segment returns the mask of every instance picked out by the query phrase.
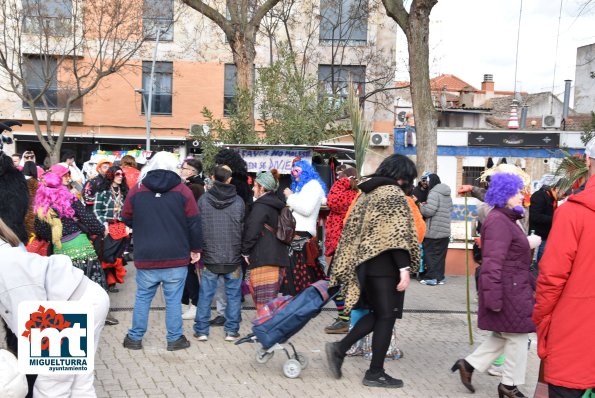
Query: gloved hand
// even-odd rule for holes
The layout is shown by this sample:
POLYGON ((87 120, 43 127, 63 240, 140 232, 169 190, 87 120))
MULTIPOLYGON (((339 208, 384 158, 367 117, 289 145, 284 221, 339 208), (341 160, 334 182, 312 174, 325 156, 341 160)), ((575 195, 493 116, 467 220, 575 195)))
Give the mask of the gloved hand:
POLYGON ((528 242, 531 249, 535 249, 539 247, 542 241, 542 239, 540 236, 533 234, 528 236, 527 235, 528 242))
POLYGON ((473 186, 471 185, 462 185, 458 187, 457 192, 460 195, 464 195, 464 194, 472 191, 473 186))

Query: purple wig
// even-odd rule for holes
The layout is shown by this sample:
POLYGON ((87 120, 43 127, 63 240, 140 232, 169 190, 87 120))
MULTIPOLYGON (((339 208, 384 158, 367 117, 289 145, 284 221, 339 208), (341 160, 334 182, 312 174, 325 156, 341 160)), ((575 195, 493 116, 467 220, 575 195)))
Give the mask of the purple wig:
POLYGON ((312 180, 318 181, 323 190, 326 196, 327 192, 328 193, 326 185, 321 179, 318 173, 311 164, 305 161, 300 160, 294 163, 293 167, 298 167, 303 170, 299 176, 299 181, 296 181, 292 173, 291 178, 292 179, 291 190, 295 193, 300 192, 303 186, 307 183, 312 180))
POLYGON ((498 173, 491 176, 490 184, 485 196, 485 202, 494 207, 505 207, 508 200, 522 190, 524 186, 523 181, 520 177, 514 174, 506 173, 498 173))
POLYGON ((42 214, 45 216, 50 208, 55 210, 60 218, 73 218, 75 214, 72 204, 77 198, 66 187, 62 185, 62 178, 58 175, 51 172, 46 172, 41 178, 38 190, 35 197, 34 206, 34 211, 37 215, 38 209, 42 209, 42 214))

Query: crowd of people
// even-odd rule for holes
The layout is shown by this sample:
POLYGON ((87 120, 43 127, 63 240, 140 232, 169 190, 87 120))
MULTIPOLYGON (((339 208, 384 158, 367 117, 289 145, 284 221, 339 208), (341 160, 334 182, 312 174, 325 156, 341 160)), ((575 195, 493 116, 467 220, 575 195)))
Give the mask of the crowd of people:
MULTIPOLYGON (((96 349, 104 326, 119 323, 109 312, 109 298, 126 279, 126 262, 133 258, 136 271, 136 292, 131 326, 123 339, 125 349, 142 350, 152 301, 159 286, 164 290, 166 345, 168 351, 187 349, 191 343, 183 333, 183 320, 193 320, 193 339, 208 342, 212 326, 223 326, 226 342, 239 340, 244 294, 249 294, 258 312, 281 294, 295 296, 321 278, 340 289, 334 298, 338 317, 324 332, 344 335, 341 340, 325 345, 329 373, 340 379, 342 365, 350 350, 364 337, 371 335, 371 360, 362 382, 369 387, 400 388, 405 382, 386 373, 383 363, 395 332, 395 322, 402 317, 405 293, 415 273, 423 286, 445 285, 446 254, 451 234, 452 190, 432 171, 419 176, 415 165, 408 157, 397 154, 387 157, 372 174, 362 177, 351 166, 338 166, 328 186, 311 163, 298 158, 292 164, 290 186, 282 190, 278 170, 264 170, 250 177, 245 161, 234 150, 224 149, 216 155, 214 169, 206 171, 199 160, 191 157, 180 162, 171 152, 157 152, 140 171, 132 157, 124 157, 116 164, 104 159, 96 164, 97 176, 85 181, 70 152, 45 171, 36 165, 33 152, 11 157, 0 150, 0 249, 4 270, 0 279, 0 301, 7 334, 7 346, 16 353, 16 307, 20 301, 62 299, 85 301, 94 311, 96 349), (293 223, 289 242, 279 237, 287 219, 287 208, 293 223), (320 210, 325 205, 329 212, 323 233, 320 228, 320 210), (210 311, 213 300, 218 308, 214 318, 210 311), (31 271, 44 266, 46 273, 31 271)), ((481 199, 477 274, 478 326, 492 334, 468 356, 458 359, 450 370, 458 373, 465 388, 473 393, 472 372, 498 368, 500 397, 525 397, 518 387, 525 383, 528 333, 536 331, 550 397, 579 397, 589 388, 595 387, 595 371, 593 349, 578 343, 591 337, 595 307, 589 286, 594 260, 587 245, 594 229, 589 221, 595 210, 595 183, 590 179, 581 193, 570 196, 565 205, 557 206, 560 193, 548 185, 534 192, 528 212, 524 202, 527 184, 523 170, 507 167, 490 170, 486 188, 459 186, 458 194, 471 194, 481 199), (528 218, 530 230, 522 223, 528 218)), ((50 375, 28 376, 30 395, 47 396, 62 390, 66 396, 93 396, 93 374, 57 378, 50 375)), ((587 164, 591 174, 595 172, 595 139, 586 146, 587 164)))

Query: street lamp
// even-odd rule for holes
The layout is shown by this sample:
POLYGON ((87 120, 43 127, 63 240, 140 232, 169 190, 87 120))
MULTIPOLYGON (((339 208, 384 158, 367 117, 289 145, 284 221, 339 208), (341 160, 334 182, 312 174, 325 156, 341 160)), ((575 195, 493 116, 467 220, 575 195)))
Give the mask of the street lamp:
POLYGON ((152 100, 153 92, 154 76, 157 53, 159 43, 159 39, 163 29, 161 26, 156 28, 156 37, 155 44, 152 61, 149 84, 148 93, 146 100, 146 102, 144 97, 145 91, 144 89, 135 89, 135 92, 141 93, 143 100, 143 104, 145 112, 146 118, 146 151, 150 151, 151 126, 152 108, 152 100))

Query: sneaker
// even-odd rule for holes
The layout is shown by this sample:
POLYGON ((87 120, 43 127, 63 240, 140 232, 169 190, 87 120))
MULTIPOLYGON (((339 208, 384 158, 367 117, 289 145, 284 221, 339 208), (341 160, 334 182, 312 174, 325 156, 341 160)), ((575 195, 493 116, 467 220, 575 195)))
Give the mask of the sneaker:
POLYGON ((336 342, 332 343, 326 343, 325 348, 327 362, 330 371, 334 378, 339 379, 342 377, 342 373, 341 369, 344 358, 341 354, 338 347, 339 343, 336 342))
POLYGON ((225 322, 225 320, 224 316, 220 315, 218 315, 213 319, 209 321, 209 325, 214 326, 223 326, 225 322))
POLYGON ((489 375, 494 376, 501 377, 503 373, 503 365, 499 365, 491 364, 487 371, 489 375))
POLYGON ((438 283, 436 279, 422 279, 421 281, 420 279, 420 284, 426 285, 429 286, 436 286, 438 283))
POLYGON ((193 336, 195 338, 199 341, 204 342, 208 341, 208 335, 200 335, 195 333, 193 336))
POLYGON ((224 340, 229 342, 233 342, 237 341, 240 337, 240 334, 236 332, 227 332, 224 340))
POLYGON ((123 342, 123 346, 128 349, 134 350, 138 350, 142 349, 142 340, 134 340, 130 338, 128 334, 127 334, 123 342))
POLYGON ((190 347, 190 343, 184 335, 181 336, 181 337, 176 340, 172 342, 168 342, 167 345, 167 350, 170 351, 174 351, 184 349, 190 347))
POLYGON ((404 386, 403 380, 396 379, 388 375, 383 371, 376 374, 373 374, 369 369, 365 375, 363 379, 363 383, 365 386, 372 387, 396 388, 400 388, 404 386))
POLYGON ((111 315, 111 312, 108 312, 108 313, 105 320, 105 325, 118 325, 119 323, 119 322, 116 318, 111 315))
POLYGON ((187 308, 188 308, 182 315, 182 319, 187 320, 191 320, 195 319, 196 314, 196 310, 197 310, 196 306, 189 304, 187 308))
POLYGON ((444 285, 446 280, 446 278, 444 278, 438 281, 437 282, 438 285, 444 285))
POLYGON ((330 334, 345 334, 349 332, 350 322, 337 318, 332 324, 324 328, 325 333, 330 334))
POLYGON ((113 284, 108 287, 108 292, 112 293, 116 293, 120 291, 119 290, 116 286, 116 284, 113 284))

